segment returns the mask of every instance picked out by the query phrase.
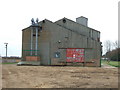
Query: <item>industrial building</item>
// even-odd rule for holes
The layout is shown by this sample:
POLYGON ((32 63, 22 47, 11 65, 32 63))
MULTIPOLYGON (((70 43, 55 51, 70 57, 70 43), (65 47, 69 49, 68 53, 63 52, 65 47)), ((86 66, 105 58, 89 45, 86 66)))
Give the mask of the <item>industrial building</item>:
POLYGON ((32 24, 28 27, 22 30, 22 62, 26 63, 27 64, 46 65, 71 65, 90 66, 97 66, 95 67, 101 66, 101 62, 100 61, 102 48, 100 40, 100 32, 96 30, 89 27, 88 26, 88 19, 82 16, 77 18, 76 17, 76 22, 66 18, 63 18, 55 22, 50 21, 46 19, 39 22, 37 18, 35 22, 34 19, 31 20, 32 24))

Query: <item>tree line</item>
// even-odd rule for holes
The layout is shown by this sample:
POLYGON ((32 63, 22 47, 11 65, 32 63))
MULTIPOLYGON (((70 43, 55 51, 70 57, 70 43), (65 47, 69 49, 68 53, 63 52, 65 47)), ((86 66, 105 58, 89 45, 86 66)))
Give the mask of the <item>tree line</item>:
POLYGON ((120 61, 120 41, 118 40, 114 41, 116 42, 109 41, 111 40, 106 40, 104 43, 104 49, 106 53, 102 56, 110 60, 116 61, 120 61))

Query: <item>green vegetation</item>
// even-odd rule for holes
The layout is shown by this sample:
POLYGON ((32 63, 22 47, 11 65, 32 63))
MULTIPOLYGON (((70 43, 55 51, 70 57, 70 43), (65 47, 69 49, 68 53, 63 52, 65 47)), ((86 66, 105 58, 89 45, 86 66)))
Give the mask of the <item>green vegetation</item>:
POLYGON ((119 67, 120 67, 120 61, 110 61, 108 64, 112 66, 119 67))
POLYGON ((116 67, 120 67, 120 61, 109 61, 109 62, 106 60, 101 60, 101 63, 110 65, 116 67))
POLYGON ((107 64, 107 61, 105 60, 101 60, 101 63, 106 64, 107 64))
POLYGON ((113 61, 120 61, 120 48, 118 48, 114 50, 108 52, 104 55, 102 56, 108 58, 113 61))

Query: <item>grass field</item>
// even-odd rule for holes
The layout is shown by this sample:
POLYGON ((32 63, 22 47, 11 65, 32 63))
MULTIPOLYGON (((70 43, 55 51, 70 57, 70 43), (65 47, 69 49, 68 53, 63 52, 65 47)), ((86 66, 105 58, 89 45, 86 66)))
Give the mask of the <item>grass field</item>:
POLYGON ((109 64, 110 65, 117 67, 120 67, 120 60, 119 62, 117 61, 110 61, 109 64))
POLYGON ((120 61, 111 61, 108 63, 109 62, 105 60, 101 60, 101 63, 106 64, 117 67, 120 67, 120 61))

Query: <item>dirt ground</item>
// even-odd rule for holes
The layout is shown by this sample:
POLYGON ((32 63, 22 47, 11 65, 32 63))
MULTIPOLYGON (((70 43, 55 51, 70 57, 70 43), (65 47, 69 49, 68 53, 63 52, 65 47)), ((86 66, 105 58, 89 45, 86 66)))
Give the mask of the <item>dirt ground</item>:
POLYGON ((118 88, 118 68, 114 68, 110 67, 109 68, 104 66, 105 67, 84 67, 66 66, 17 66, 14 64, 6 64, 2 65, 2 88, 118 88))

